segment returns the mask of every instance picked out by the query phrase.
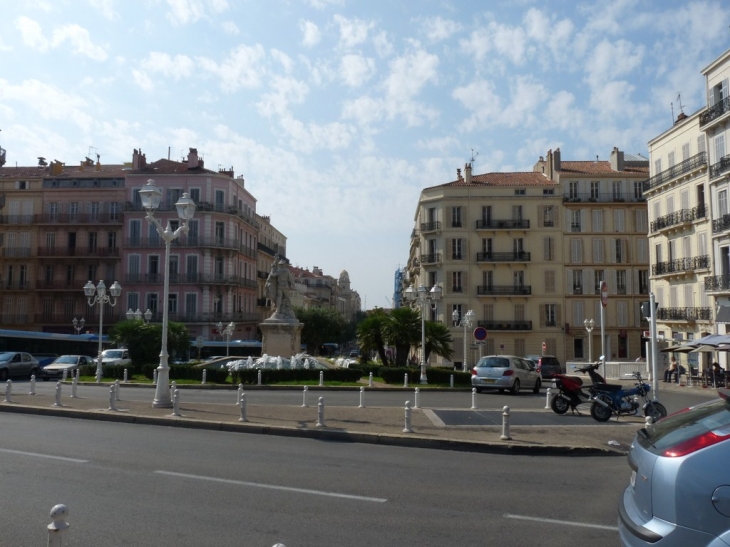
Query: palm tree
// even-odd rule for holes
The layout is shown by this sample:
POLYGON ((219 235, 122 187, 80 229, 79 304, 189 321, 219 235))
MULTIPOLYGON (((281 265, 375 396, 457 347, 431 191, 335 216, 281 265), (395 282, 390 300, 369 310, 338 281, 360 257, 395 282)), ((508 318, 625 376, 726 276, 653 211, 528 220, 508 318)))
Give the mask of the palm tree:
POLYGON ((416 309, 404 307, 391 310, 385 325, 385 337, 389 344, 395 346, 396 350, 396 356, 395 365, 403 367, 407 366, 407 362, 411 347, 417 345, 421 335, 420 315, 416 309))
POLYGON ((425 321, 425 360, 428 362, 429 357, 432 352, 437 355, 449 360, 453 357, 453 340, 448 328, 443 323, 431 321, 425 321))
POLYGON ((389 364, 385 349, 385 337, 384 332, 387 315, 383 310, 375 308, 358 326, 357 331, 358 341, 361 351, 365 354, 375 351, 377 352, 383 365, 387 366, 389 364))

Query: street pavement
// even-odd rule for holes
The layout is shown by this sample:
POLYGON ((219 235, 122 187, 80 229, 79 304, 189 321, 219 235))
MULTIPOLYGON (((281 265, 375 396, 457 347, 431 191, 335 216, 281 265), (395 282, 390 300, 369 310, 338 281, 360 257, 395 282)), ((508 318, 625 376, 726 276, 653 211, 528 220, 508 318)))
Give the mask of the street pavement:
MULTIPOLYGON (((328 395, 350 390, 354 401, 360 388, 309 387, 306 407, 302 387, 289 388, 298 398, 298 404, 259 404, 264 398, 251 396, 272 388, 265 386, 246 386, 244 391, 256 404, 246 403, 246 421, 242 421, 242 411, 236 400, 236 388, 216 389, 221 395, 217 400, 234 402, 194 402, 192 394, 206 390, 200 385, 179 385, 179 416, 173 415, 173 408, 152 408, 153 392, 150 385, 121 384, 119 399, 111 409, 109 384, 79 384, 80 397, 71 399, 71 382, 62 383, 61 406, 55 406, 56 397, 47 390, 38 389, 35 395, 28 394, 29 383, 14 384, 10 403, 0 392, 0 411, 61 416, 71 418, 214 430, 242 433, 314 438, 327 440, 478 452, 536 455, 626 455, 636 431, 646 423, 642 416, 614 418, 604 424, 591 419, 588 405, 582 405, 580 416, 569 414, 561 416, 544 407, 548 397, 540 393, 543 404, 529 408, 509 408, 509 426, 505 429, 504 405, 515 404, 528 396, 490 398, 478 395, 473 399, 479 408, 430 406, 415 408, 414 391, 402 389, 404 399, 411 399, 410 432, 406 431, 406 408, 394 406, 367 406, 367 400, 374 393, 396 391, 400 388, 382 386, 363 389, 364 408, 354 404, 326 405, 328 395), (323 400, 321 420, 318 405, 320 396, 323 400)), ((671 393, 687 393, 709 397, 717 396, 716 389, 661 383, 660 390, 671 393)), ((425 387, 421 391, 421 400, 440 390, 425 387)), ((450 393, 463 392, 462 398, 469 398, 469 389, 450 389, 450 393)))

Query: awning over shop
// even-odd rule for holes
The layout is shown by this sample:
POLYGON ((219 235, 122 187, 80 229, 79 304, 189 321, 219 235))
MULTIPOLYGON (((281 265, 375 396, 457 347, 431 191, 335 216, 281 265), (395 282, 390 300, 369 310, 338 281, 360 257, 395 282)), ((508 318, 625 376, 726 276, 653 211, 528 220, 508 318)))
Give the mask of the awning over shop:
POLYGON ((718 311, 716 318, 716 323, 729 324, 730 322, 730 306, 721 306, 718 311))

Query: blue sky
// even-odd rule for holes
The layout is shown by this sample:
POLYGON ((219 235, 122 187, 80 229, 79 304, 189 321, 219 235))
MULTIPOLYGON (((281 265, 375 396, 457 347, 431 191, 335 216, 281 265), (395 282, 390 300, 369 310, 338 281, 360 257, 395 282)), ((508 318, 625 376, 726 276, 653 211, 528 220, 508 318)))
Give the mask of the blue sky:
POLYGON ((317 267, 336 277, 345 268, 367 308, 389 306, 395 269, 405 264, 420 189, 454 180, 456 171, 475 153, 474 173, 528 170, 548 149, 560 147, 564 160, 607 159, 612 147, 648 156, 646 142, 667 128, 679 112, 678 93, 686 114, 704 106, 702 69, 730 46, 730 11, 722 1, 677 1, 601 0, 596 2, 328 0, 22 0, 3 4, 0 27, 0 146, 7 149, 8 165, 36 165, 38 155, 75 165, 86 156, 100 153, 102 163, 130 162, 133 148, 142 148, 150 162, 168 155, 179 160, 192 146, 205 156, 206 168, 233 167, 258 201, 258 210, 288 237, 288 256, 295 266, 317 267))

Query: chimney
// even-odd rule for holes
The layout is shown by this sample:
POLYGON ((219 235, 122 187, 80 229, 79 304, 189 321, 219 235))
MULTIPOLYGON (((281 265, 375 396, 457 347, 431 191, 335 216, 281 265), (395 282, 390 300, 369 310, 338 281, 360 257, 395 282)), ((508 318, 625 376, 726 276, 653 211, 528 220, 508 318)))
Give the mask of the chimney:
POLYGON ((135 170, 141 169, 146 167, 146 155, 142 154, 141 150, 134 149, 133 154, 132 168, 135 170))
POLYGON ((457 168, 457 181, 461 181, 462 179, 461 173, 461 169, 459 168, 457 168))
POLYGON ((556 149, 553 153, 553 168, 555 172, 557 172, 561 171, 561 155, 560 148, 556 148, 556 149))
POLYGON ((465 166, 464 170, 465 176, 465 181, 467 184, 471 184, 472 180, 472 168, 471 163, 466 163, 465 166))
POLYGON ((624 171, 624 152, 619 150, 617 147, 614 147, 611 153, 610 160, 611 169, 614 171, 624 171))
POLYGON ((56 160, 51 161, 50 169, 51 175, 56 176, 61 174, 63 170, 63 163, 60 162, 56 160))
POLYGON ((82 172, 84 171, 85 162, 83 161, 80 162, 79 171, 82 172))
POLYGON ((101 166, 99 158, 97 158, 97 161, 95 165, 95 170, 98 171, 96 172, 101 171, 101 166))
POLYGON ((193 169, 199 167, 199 162, 197 150, 196 148, 189 148, 188 161, 188 169, 193 169))
POLYGON ((546 165, 547 163, 547 178, 550 180, 554 180, 553 163, 553 154, 552 149, 547 152, 546 156, 547 160, 546 165))

